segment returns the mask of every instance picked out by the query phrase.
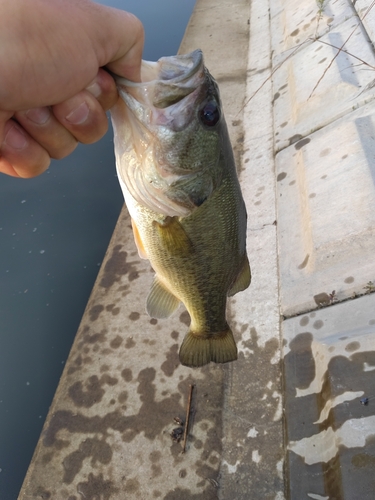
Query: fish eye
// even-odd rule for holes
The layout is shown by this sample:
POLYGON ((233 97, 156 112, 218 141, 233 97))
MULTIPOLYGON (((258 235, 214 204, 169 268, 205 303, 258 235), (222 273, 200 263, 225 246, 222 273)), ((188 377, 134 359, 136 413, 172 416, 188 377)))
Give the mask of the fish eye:
POLYGON ((206 103, 200 111, 199 116, 200 119, 203 124, 210 127, 216 125, 220 118, 220 110, 218 104, 215 100, 211 100, 206 103))

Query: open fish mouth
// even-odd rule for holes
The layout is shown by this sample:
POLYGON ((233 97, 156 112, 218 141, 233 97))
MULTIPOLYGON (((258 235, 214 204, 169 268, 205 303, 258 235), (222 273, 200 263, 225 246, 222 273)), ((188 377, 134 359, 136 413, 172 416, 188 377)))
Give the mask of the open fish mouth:
POLYGON ((115 78, 120 94, 128 105, 130 105, 129 95, 144 105, 162 109, 166 108, 180 101, 187 96, 192 93, 203 83, 205 75, 203 61, 203 55, 201 50, 196 50, 189 54, 167 57, 163 57, 156 62, 142 61, 141 72, 141 82, 136 83, 117 76, 115 78))

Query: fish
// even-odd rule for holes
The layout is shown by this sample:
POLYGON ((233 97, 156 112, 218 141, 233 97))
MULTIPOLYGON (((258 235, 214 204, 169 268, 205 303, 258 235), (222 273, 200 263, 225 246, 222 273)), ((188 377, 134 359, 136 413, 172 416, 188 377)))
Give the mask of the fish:
POLYGON ((227 297, 244 290, 250 285, 251 273, 246 250, 247 213, 241 191, 230 141, 221 103, 218 85, 205 66, 202 51, 198 49, 188 54, 163 57, 156 62, 142 61, 141 82, 135 83, 115 75, 115 79, 120 98, 111 110, 117 173, 131 219, 135 242, 140 257, 149 260, 155 274, 146 303, 147 313, 154 318, 167 318, 183 303, 190 316, 190 327, 179 349, 179 358, 182 365, 198 368, 211 362, 226 363, 237 359, 237 346, 226 318, 227 297))

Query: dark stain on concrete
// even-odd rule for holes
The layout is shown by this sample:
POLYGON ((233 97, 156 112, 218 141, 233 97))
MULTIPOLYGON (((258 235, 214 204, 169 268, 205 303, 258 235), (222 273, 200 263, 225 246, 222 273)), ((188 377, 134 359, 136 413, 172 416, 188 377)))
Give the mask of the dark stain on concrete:
POLYGON ((88 417, 79 413, 63 410, 58 411, 52 415, 43 438, 44 445, 48 447, 52 446, 56 447, 60 441, 57 437, 58 433, 64 429, 70 433, 92 434, 91 433, 106 435, 109 428, 121 432, 123 441, 128 442, 132 441, 142 431, 147 439, 153 440, 160 434, 167 423, 173 421, 173 417, 184 413, 184 408, 180 405, 181 393, 177 392, 159 401, 155 401, 156 388, 154 382, 156 374, 155 368, 147 368, 140 371, 137 379, 138 383, 137 392, 140 396, 141 406, 138 414, 124 416, 122 411, 115 410, 103 416, 94 416, 88 417), (150 425, 150 416, 152 416, 152 425, 150 425))
POLYGON ((115 304, 108 304, 105 309, 110 312, 115 316, 119 314, 120 310, 120 307, 115 307, 115 304))
POLYGON ((285 177, 286 179, 287 174, 286 172, 282 172, 278 174, 277 179, 278 182, 284 179, 285 177))
POLYGON ((304 327, 305 326, 309 323, 309 317, 307 316, 303 316, 300 320, 299 322, 300 326, 304 327))
POLYGON ((297 134, 293 135, 293 136, 289 138, 289 145, 291 145, 297 142, 303 138, 304 137, 300 134, 297 134))
POLYGON ((289 344, 290 350, 288 354, 288 361, 293 364, 295 373, 294 378, 296 381, 296 387, 303 389, 308 388, 314 379, 316 374, 315 363, 311 347, 313 339, 313 335, 309 332, 299 333, 289 344))
POLYGON ((174 330, 171 333, 171 337, 173 340, 177 340, 179 336, 179 332, 178 332, 174 330))
POLYGON ((362 468, 365 467, 371 467, 372 470, 374 470, 375 464, 375 457, 374 455, 370 455, 366 453, 361 453, 354 455, 351 460, 351 463, 356 467, 362 468))
POLYGON ((128 316, 130 320, 135 321, 139 319, 140 317, 140 313, 136 312, 133 312, 128 316))
POLYGON ((113 349, 116 349, 120 347, 123 341, 123 338, 121 336, 117 335, 110 343, 110 347, 113 349))
POLYGON ((319 329, 323 327, 324 326, 324 322, 321 320, 316 320, 313 324, 313 328, 318 330, 319 329))
MULTIPOLYGON (((349 358, 341 355, 332 357, 328 364, 326 372, 322 375, 322 387, 319 393, 315 393, 300 397, 295 396, 295 386, 299 386, 298 375, 295 371, 295 353, 288 353, 285 357, 285 376, 286 384, 285 399, 286 433, 289 441, 300 440, 317 434, 330 428, 335 431, 341 428, 348 419, 359 419, 374 413, 368 408, 360 404, 358 399, 343 402, 330 409, 326 419, 320 423, 316 423, 322 410, 328 402, 347 391, 362 391, 366 394, 373 394, 373 371, 363 371, 364 362, 375 366, 375 351, 353 353, 349 358)), ((323 480, 324 494, 332 498, 372 498, 374 489, 373 482, 368 480, 367 455, 374 457, 368 465, 373 468, 375 462, 375 438, 368 438, 364 447, 348 448, 342 445, 338 445, 338 452, 331 460, 310 465, 306 464, 303 459, 292 452, 288 453, 286 466, 289 471, 289 483, 292 487, 290 498, 304 498, 307 492, 311 492, 317 483, 317 477, 323 480)))
POLYGON ((353 352, 359 349, 360 347, 360 343, 358 341, 355 341, 348 343, 345 348, 345 351, 349 352, 353 352))
POLYGON ((121 375, 125 381, 129 382, 133 379, 132 370, 128 368, 124 368, 121 373, 121 375))
POLYGON ((319 156, 322 157, 329 155, 331 151, 331 148, 326 148, 320 152, 319 156))
POLYGON ((309 258, 309 254, 308 253, 302 263, 298 265, 298 269, 303 269, 307 266, 309 258))
POLYGON ((154 318, 151 318, 150 321, 149 321, 151 325, 156 325, 158 322, 158 320, 154 318))
POLYGON ((128 253, 121 250, 122 246, 117 244, 113 249, 112 254, 107 261, 104 267, 104 271, 100 283, 101 286, 107 289, 111 287, 115 282, 120 282, 123 276, 127 275, 129 281, 133 281, 139 277, 139 273, 137 269, 137 264, 140 263, 136 260, 127 262, 128 253))
POLYGON ((159 477, 162 473, 162 469, 160 465, 152 464, 151 466, 152 474, 152 478, 159 477))
POLYGON ((122 391, 119 395, 118 400, 120 404, 121 404, 125 403, 128 397, 128 392, 126 391, 122 391))
POLYGON ((104 343, 106 340, 106 336, 107 332, 104 328, 101 332, 97 333, 89 334, 87 330, 81 337, 80 335, 80 340, 78 346, 79 350, 84 344, 89 344, 104 343))
POLYGON ((178 344, 173 344, 170 348, 166 355, 166 360, 162 363, 161 368, 161 369, 166 376, 171 377, 173 374, 175 370, 179 365, 180 364, 178 354, 178 344))
POLYGON ((52 498, 52 494, 42 486, 39 486, 35 491, 35 495, 37 499, 46 500, 48 500, 52 498))
POLYGON ((98 304, 94 306, 89 310, 89 315, 90 319, 92 322, 97 320, 100 314, 104 309, 104 307, 102 304, 98 304))
POLYGON ((67 484, 71 484, 76 476, 82 468, 83 463, 86 458, 91 457, 91 463, 92 467, 95 467, 97 461, 105 465, 110 463, 112 456, 112 452, 111 448, 104 440, 100 440, 96 438, 87 438, 82 442, 77 450, 67 455, 63 461, 64 473, 63 482, 67 484))
POLYGON ((348 277, 343 281, 348 284, 355 282, 354 281, 354 277, 350 276, 348 277))
POLYGON ((200 440, 198 439, 194 441, 194 447, 197 449, 201 449, 203 446, 203 442, 200 440))
POLYGON ((125 346, 128 349, 133 348, 136 344, 132 337, 128 337, 126 341, 125 346))
POLYGON ((150 452, 149 458, 152 463, 156 463, 159 462, 162 456, 161 452, 157 450, 150 452))
POLYGON ((186 310, 182 312, 179 317, 180 322, 184 324, 189 327, 190 325, 190 316, 189 314, 186 310))
POLYGON ((309 138, 305 138, 305 139, 298 141, 294 146, 296 150, 300 150, 302 147, 311 142, 311 139, 309 138))
POLYGON ((328 294, 324 292, 323 292, 313 296, 315 303, 319 306, 326 306, 330 304, 331 302, 330 298, 328 294))
POLYGON ((76 406, 88 408, 101 401, 105 391, 103 388, 104 385, 114 386, 119 380, 111 377, 107 374, 103 374, 100 380, 95 374, 87 379, 84 390, 82 381, 77 381, 69 387, 68 392, 70 397, 76 406))
POLYGON ((242 134, 237 138, 236 143, 239 144, 243 144, 244 139, 245 141, 245 136, 242 134))
POLYGON ((52 460, 53 456, 53 452, 49 452, 44 454, 43 453, 42 460, 43 465, 46 465, 52 460))
POLYGON ((140 484, 138 480, 134 478, 131 478, 127 480, 125 484, 125 491, 128 493, 136 493, 140 488, 140 484))
POLYGON ((86 482, 78 483, 77 488, 78 493, 80 494, 82 499, 89 500, 110 500, 112 496, 119 491, 111 480, 105 480, 101 472, 97 477, 92 473, 90 473, 86 482))
MULTIPOLYGON (((281 369, 279 361, 275 362, 274 358, 280 351, 280 341, 276 338, 269 339, 264 345, 260 345, 258 333, 254 327, 250 327, 250 338, 245 343, 244 347, 249 349, 250 353, 240 352, 235 369, 231 370, 228 383, 237 387, 235 396, 229 390, 230 398, 227 404, 229 409, 233 408, 233 414, 228 415, 226 429, 231 435, 229 449, 226 453, 231 459, 227 461, 233 464, 239 459, 239 463, 235 474, 229 474, 224 466, 222 473, 222 480, 216 479, 220 484, 220 498, 229 499, 233 497, 234 488, 239 499, 249 498, 249 491, 256 491, 259 499, 274 498, 275 492, 283 488, 283 482, 275 472, 277 463, 284 455, 281 430, 281 422, 275 418, 281 419, 279 398, 274 395, 281 392, 281 369), (251 426, 262 428, 267 423, 267 432, 259 432, 256 438, 243 441, 251 426), (263 458, 259 464, 255 463, 252 458, 252 453, 255 448, 263 458), (251 371, 252 377, 244 377, 243 373, 251 371), (274 443, 279 443, 278 453, 275 449, 274 443), (238 448, 235 443, 241 444, 238 448), (274 425, 268 424, 274 421, 274 425), (274 382, 269 386, 270 381, 274 382)), ((213 482, 215 477, 209 476, 213 482)))

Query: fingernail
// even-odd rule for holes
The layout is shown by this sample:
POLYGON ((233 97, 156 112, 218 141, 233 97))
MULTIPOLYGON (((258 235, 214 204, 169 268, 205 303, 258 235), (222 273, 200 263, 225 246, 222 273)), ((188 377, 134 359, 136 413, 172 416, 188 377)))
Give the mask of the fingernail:
POLYGON ((94 82, 90 84, 86 89, 87 90, 96 98, 100 96, 102 92, 101 89, 100 85, 96 82, 94 82))
POLYGON ((72 111, 66 116, 66 120, 70 122, 70 123, 74 125, 78 125, 84 123, 86 120, 89 114, 89 108, 86 102, 82 102, 77 108, 72 111))
POLYGON ((50 116, 50 110, 46 107, 42 107, 44 108, 34 108, 27 111, 26 114, 27 118, 31 121, 35 123, 40 125, 45 124, 48 120, 50 116))
POLYGON ((27 146, 28 142, 22 130, 15 125, 12 125, 5 136, 4 141, 4 143, 14 149, 22 150, 23 149, 27 146))

